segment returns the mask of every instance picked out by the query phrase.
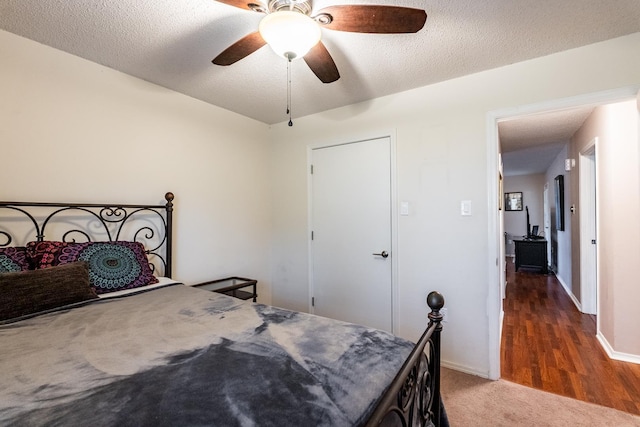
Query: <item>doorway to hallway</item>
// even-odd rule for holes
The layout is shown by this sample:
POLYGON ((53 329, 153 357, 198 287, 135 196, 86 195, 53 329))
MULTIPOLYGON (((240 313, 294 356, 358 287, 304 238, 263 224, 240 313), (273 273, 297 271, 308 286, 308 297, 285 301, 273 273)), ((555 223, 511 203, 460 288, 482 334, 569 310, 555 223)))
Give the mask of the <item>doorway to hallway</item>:
POLYGON ((522 271, 515 272, 514 264, 509 257, 507 261, 508 281, 504 303, 504 316, 501 351, 501 378, 530 387, 635 414, 640 416, 640 365, 609 359, 596 337, 596 327, 595 316, 581 313, 567 295, 555 276, 522 271))

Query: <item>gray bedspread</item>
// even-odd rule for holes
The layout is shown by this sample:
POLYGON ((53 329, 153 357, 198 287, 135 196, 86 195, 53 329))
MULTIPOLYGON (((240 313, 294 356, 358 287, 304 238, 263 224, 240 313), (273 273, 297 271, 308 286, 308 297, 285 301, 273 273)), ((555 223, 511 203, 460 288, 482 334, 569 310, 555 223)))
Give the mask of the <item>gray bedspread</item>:
POLYGON ((167 425, 192 426, 357 426, 365 421, 411 350, 412 343, 380 331, 324 318, 253 303, 181 285, 174 285, 143 293, 110 300, 102 300, 0 326, 0 425, 120 426, 167 425))

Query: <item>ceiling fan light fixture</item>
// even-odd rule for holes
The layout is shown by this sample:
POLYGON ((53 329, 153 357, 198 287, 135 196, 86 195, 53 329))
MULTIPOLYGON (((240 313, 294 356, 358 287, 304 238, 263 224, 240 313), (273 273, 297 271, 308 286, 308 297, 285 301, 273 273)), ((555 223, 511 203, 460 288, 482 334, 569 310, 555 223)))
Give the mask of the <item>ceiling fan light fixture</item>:
POLYGON ((261 21, 259 25, 259 30, 260 34, 273 50, 276 54, 290 60, 296 58, 300 58, 307 54, 309 50, 319 42, 321 37, 321 31, 318 23, 308 16, 299 12, 291 11, 276 11, 265 16, 261 21))

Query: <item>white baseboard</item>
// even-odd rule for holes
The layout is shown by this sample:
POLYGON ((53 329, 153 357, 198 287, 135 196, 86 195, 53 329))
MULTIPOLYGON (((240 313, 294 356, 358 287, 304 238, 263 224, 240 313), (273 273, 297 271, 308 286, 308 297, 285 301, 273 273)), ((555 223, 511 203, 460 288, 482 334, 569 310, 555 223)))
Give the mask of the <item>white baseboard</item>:
POLYGON ((450 369, 458 371, 464 373, 481 377, 486 379, 490 379, 487 372, 481 372, 469 367, 458 364, 444 360, 441 360, 441 366, 450 369))
POLYGON ((498 338, 500 343, 502 342, 502 337, 504 318, 504 311, 501 306, 499 320, 500 327, 500 331, 499 336, 498 338))
POLYGON ((599 330, 596 336, 601 345, 607 354, 611 359, 637 364, 640 364, 640 355, 636 355, 620 352, 615 351, 604 336, 599 330))
MULTIPOLYGON (((596 336, 603 349, 604 349, 610 359, 637 364, 640 364, 640 355, 637 355, 620 352, 615 351, 606 339, 598 329, 596 336)), ((581 307, 581 303, 575 297, 569 288, 559 276, 555 276, 561 284, 567 294, 581 313, 583 312, 581 307)))
POLYGON ((560 276, 556 275, 556 277, 562 286, 566 293, 570 298, 576 307, 582 314, 582 310, 580 301, 576 298, 570 288, 563 280, 560 276))

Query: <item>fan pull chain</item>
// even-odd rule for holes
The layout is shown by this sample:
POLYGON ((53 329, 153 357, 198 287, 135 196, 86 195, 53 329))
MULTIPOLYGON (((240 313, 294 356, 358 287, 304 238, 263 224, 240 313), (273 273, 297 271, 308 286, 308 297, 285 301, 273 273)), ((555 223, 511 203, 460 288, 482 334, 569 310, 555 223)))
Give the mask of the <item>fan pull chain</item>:
POLYGON ((287 55, 287 108, 286 112, 289 116, 289 119, 288 126, 293 126, 293 124, 291 116, 291 57, 287 55))

